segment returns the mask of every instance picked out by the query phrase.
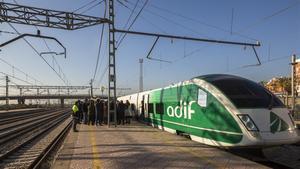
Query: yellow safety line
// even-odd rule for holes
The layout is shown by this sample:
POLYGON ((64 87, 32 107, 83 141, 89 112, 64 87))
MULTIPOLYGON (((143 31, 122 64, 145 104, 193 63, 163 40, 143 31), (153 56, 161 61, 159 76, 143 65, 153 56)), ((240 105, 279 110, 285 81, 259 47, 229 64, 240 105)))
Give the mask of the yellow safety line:
POLYGON ((96 144, 96 140, 94 135, 93 128, 92 129, 90 125, 89 127, 89 131, 90 139, 92 145, 93 161, 93 169, 100 169, 101 167, 100 157, 99 157, 96 155, 100 153, 97 150, 96 144))

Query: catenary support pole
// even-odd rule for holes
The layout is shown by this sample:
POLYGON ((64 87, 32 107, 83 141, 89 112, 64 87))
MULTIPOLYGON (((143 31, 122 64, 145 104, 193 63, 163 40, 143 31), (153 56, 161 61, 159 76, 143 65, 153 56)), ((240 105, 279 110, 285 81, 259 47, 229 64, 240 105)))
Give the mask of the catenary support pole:
POLYGON ((9 106, 9 100, 8 95, 9 97, 9 90, 8 92, 9 88, 9 84, 8 84, 10 81, 8 76, 6 76, 6 107, 8 110, 9 106))
POLYGON ((115 14, 114 13, 114 0, 109 0, 109 53, 108 78, 108 127, 110 127, 110 120, 112 113, 114 116, 114 118, 115 128, 117 124, 116 115, 117 117, 116 108, 116 76, 115 71, 116 73, 115 60, 115 49, 116 51, 115 42, 115 31, 114 18, 115 14))
MULTIPOLYGON (((291 100, 292 98, 291 103, 291 109, 294 114, 295 112, 295 83, 296 79, 295 75, 296 71, 295 72, 296 59, 296 55, 292 55, 292 61, 291 66, 292 64, 291 77, 291 93, 292 97, 291 100)), ((297 117, 298 119, 298 115, 297 113, 297 117)))
POLYGON ((140 78, 139 87, 139 91, 142 92, 143 90, 143 59, 139 59, 140 67, 140 78))

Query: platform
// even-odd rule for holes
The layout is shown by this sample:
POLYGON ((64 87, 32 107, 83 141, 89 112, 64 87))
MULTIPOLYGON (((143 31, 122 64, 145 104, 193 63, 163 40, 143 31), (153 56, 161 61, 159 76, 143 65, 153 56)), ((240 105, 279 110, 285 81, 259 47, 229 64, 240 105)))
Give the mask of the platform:
POLYGON ((79 132, 75 133, 71 131, 68 136, 53 166, 56 169, 64 169, 68 168, 77 169, 99 168, 116 169, 125 168, 123 169, 144 168, 154 169, 161 168, 171 168, 175 169, 190 168, 196 169, 201 168, 268 168, 266 167, 219 149, 204 145, 190 140, 186 138, 165 132, 137 122, 132 122, 132 125, 121 125, 116 128, 115 127, 107 128, 107 126, 95 127, 96 126, 78 125, 79 132))

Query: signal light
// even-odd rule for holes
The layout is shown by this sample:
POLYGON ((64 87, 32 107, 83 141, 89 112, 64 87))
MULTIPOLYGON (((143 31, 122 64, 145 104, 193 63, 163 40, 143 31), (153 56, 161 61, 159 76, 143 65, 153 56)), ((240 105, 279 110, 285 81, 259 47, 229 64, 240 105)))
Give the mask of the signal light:
POLYGON ((239 114, 238 116, 241 121, 242 121, 244 125, 247 129, 249 131, 259 131, 257 127, 254 122, 248 114, 239 114))

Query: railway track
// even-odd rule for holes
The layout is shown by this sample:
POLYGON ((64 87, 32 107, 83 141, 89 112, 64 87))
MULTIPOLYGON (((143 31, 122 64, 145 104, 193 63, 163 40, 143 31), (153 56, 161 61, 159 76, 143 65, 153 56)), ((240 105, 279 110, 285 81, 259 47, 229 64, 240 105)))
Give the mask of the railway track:
POLYGON ((236 149, 226 150, 231 153, 247 159, 264 165, 272 168, 279 169, 296 169, 300 168, 300 145, 296 144, 292 145, 286 145, 271 147, 259 149, 236 149))
POLYGON ((57 145, 68 131, 71 125, 71 121, 70 114, 67 110, 47 110, 38 114, 34 111, 33 115, 29 113, 23 116, 23 119, 21 115, 18 117, 7 117, 12 123, 0 123, 0 168, 37 168, 46 160, 48 155, 57 145))

